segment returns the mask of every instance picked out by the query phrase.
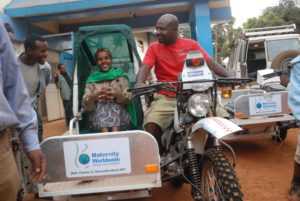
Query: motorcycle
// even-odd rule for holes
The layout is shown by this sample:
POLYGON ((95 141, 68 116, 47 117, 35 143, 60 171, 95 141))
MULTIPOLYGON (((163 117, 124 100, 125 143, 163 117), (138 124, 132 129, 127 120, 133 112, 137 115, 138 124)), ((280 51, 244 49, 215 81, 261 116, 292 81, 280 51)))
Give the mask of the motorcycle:
MULTIPOLYGON (((181 187, 183 183, 188 183, 192 185, 191 194, 195 201, 232 200, 238 201, 243 200, 243 194, 234 168, 235 164, 235 154, 233 149, 226 143, 221 138, 242 130, 239 126, 228 120, 217 116, 217 104, 218 94, 217 89, 231 87, 252 81, 252 79, 240 78, 214 78, 211 72, 205 62, 200 52, 197 51, 188 53, 183 70, 177 82, 156 83, 146 86, 128 89, 135 96, 148 95, 152 95, 162 90, 172 92, 176 94, 177 105, 175 111, 173 124, 163 133, 162 138, 165 151, 161 157, 161 168, 162 182, 169 181, 175 187, 181 187), (225 146, 231 151, 234 161, 232 165, 225 155, 223 148, 225 146)), ((223 90, 222 95, 227 98, 231 95, 231 90, 223 90)))
MULTIPOLYGON (((157 83, 145 87, 129 89, 136 96, 147 94, 152 94, 161 90, 169 90, 175 92, 177 100, 177 106, 174 115, 174 123, 162 136, 166 152, 160 157, 156 139, 148 132, 136 130, 101 133, 86 133, 81 135, 79 122, 86 120, 82 111, 75 113, 74 117, 70 122, 70 130, 62 136, 49 137, 40 144, 47 161, 46 175, 43 181, 38 185, 40 197, 53 197, 60 200, 74 201, 91 200, 117 200, 150 197, 153 188, 161 187, 162 182, 170 181, 174 187, 180 187, 185 182, 191 184, 192 188, 191 192, 193 199, 197 201, 229 200, 240 201, 244 198, 234 169, 235 163, 235 155, 233 150, 229 145, 222 141, 222 138, 242 130, 239 126, 228 120, 217 116, 217 107, 218 87, 230 87, 251 81, 251 79, 235 79, 227 78, 217 79, 213 77, 200 52, 190 52, 187 57, 179 82, 157 83), (223 148, 225 145, 233 154, 233 163, 231 164, 225 155, 223 148)), ((230 97, 231 90, 223 90, 224 97, 230 97)), ((75 76, 78 71, 75 67, 75 76)))

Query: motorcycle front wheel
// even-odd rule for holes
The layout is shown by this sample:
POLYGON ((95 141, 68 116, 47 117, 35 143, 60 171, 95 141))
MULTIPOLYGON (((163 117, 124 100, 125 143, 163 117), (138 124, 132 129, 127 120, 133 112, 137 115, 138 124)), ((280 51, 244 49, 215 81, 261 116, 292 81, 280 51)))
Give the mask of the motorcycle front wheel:
POLYGON ((203 193, 203 201, 243 201, 243 195, 241 191, 241 187, 239 184, 238 179, 235 172, 232 167, 222 150, 218 150, 214 148, 207 150, 201 158, 201 189, 203 193))

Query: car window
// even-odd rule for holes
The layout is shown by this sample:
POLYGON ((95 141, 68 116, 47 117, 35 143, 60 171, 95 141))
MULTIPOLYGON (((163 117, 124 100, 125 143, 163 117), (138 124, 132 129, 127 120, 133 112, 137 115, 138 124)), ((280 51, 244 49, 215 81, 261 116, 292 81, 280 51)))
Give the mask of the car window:
POLYGON ((285 40, 281 40, 267 41, 267 42, 268 60, 271 61, 280 53, 287 50, 299 50, 300 52, 300 46, 299 39, 287 39, 285 40))

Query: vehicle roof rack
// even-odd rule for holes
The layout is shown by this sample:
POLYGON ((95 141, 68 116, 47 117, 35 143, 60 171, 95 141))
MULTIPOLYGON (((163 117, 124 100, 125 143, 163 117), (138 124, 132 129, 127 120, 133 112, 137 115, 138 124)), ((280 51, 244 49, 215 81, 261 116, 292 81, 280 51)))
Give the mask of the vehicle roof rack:
POLYGON ((292 24, 290 25, 277 26, 271 27, 258 28, 248 29, 244 29, 243 31, 243 35, 247 37, 261 36, 266 35, 274 35, 286 33, 291 33, 295 32, 296 26, 295 24, 292 24))

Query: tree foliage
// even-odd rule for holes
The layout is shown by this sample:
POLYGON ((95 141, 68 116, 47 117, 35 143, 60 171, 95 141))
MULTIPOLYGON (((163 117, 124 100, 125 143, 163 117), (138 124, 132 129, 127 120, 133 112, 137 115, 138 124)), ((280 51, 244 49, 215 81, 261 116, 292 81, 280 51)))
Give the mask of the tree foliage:
POLYGON ((235 40, 241 32, 243 30, 240 28, 234 28, 233 25, 235 21, 235 18, 232 18, 229 22, 222 24, 218 24, 214 26, 213 25, 212 31, 213 35, 214 47, 214 54, 217 61, 221 63, 223 59, 229 56, 230 51, 234 45, 235 40))
POLYGON ((266 27, 283 25, 292 24, 296 24, 297 30, 298 31, 300 31, 300 9, 299 0, 280 0, 278 6, 269 7, 264 10, 262 16, 252 18, 248 19, 246 23, 243 24, 243 27, 247 29, 251 28, 255 28, 266 27))
MULTIPOLYGON (((279 6, 268 7, 264 9, 262 15, 258 17, 249 18, 243 25, 243 29, 256 28, 284 25, 291 24, 296 24, 297 30, 300 33, 300 0, 279 0, 279 6)), ((225 58, 228 57, 236 39, 242 31, 242 28, 234 28, 233 25, 236 18, 232 18, 228 23, 214 25, 212 29, 214 45, 214 51, 216 60, 220 62, 225 58)))

